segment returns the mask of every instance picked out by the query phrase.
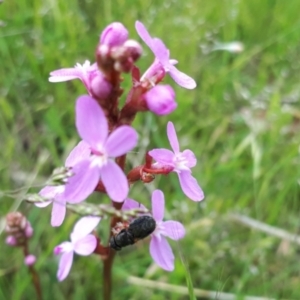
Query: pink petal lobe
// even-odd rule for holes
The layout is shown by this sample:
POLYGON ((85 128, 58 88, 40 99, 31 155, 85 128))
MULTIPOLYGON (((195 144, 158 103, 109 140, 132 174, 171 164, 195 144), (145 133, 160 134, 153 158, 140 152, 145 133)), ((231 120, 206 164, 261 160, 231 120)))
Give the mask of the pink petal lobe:
POLYGON ((140 37, 151 50, 153 51, 152 48, 152 38, 148 32, 145 26, 140 21, 136 21, 135 23, 135 27, 137 32, 140 37))
POLYGON ((64 195, 63 196, 66 201, 72 203, 78 203, 86 199, 89 195, 93 193, 99 181, 99 169, 97 166, 91 167, 91 160, 84 160, 79 163, 72 168, 74 175, 69 178, 67 183, 65 187, 64 195))
POLYGON ((162 221, 164 216, 165 201, 163 192, 160 190, 154 190, 152 194, 152 212, 153 218, 157 221, 162 221))
POLYGON ((57 195, 58 194, 62 192, 62 190, 63 186, 45 186, 38 194, 47 199, 49 199, 49 201, 39 202, 41 203, 35 203, 35 206, 40 207, 45 207, 52 203, 57 195))
MULTIPOLYGON (((162 40, 161 40, 158 38, 154 38, 152 44, 153 42, 153 51, 156 57, 166 69, 170 68, 169 67, 169 50, 165 45, 162 40)), ((167 71, 169 70, 165 70, 167 71)))
POLYGON ((56 227, 60 226, 62 224, 65 217, 66 211, 66 206, 65 201, 64 201, 60 199, 56 199, 53 203, 51 217, 51 226, 56 227))
POLYGON ((76 124, 77 130, 81 138, 90 145, 93 149, 97 149, 97 144, 103 144, 107 138, 108 132, 108 127, 106 118, 102 109, 99 105, 94 99, 87 95, 83 95, 78 98, 76 104, 76 124))
POLYGON ((183 151, 182 154, 184 156, 188 163, 187 162, 187 166, 190 168, 192 168, 197 164, 197 160, 194 153, 191 150, 187 149, 183 151))
POLYGON ((172 150, 173 148, 174 153, 178 153, 180 149, 179 146, 179 144, 176 132, 173 123, 169 121, 167 125, 167 134, 172 150))
POLYGON ((198 184, 197 180, 193 177, 189 171, 185 171, 178 173, 178 175, 181 187, 185 195, 194 201, 200 201, 204 199, 204 194, 201 188, 198 184))
POLYGON ((129 190, 128 182, 126 177, 124 173, 118 165, 113 161, 108 161, 106 165, 101 168, 101 178, 108 195, 113 201, 118 202, 122 202, 127 197, 129 190))
POLYGON ((97 226, 99 223, 101 219, 100 217, 92 216, 85 216, 87 217, 82 217, 75 225, 72 233, 71 234, 71 241, 74 243, 91 233, 97 226))
POLYGON ((197 85, 194 79, 184 73, 180 71, 174 66, 170 64, 169 67, 169 71, 170 75, 175 82, 179 85, 187 89, 194 89, 197 85))
POLYGON ((57 70, 51 72, 50 74, 49 81, 52 82, 62 82, 71 80, 76 79, 80 79, 82 80, 84 76, 83 70, 78 68, 65 68, 57 70))
POLYGON ((70 153, 66 160, 65 165, 67 167, 71 167, 78 163, 81 160, 89 158, 91 151, 89 144, 88 144, 84 141, 80 141, 73 149, 70 153))
POLYGON ((91 234, 89 234, 76 242, 74 245, 74 251, 78 254, 84 256, 86 256, 92 254, 95 249, 97 245, 97 240, 95 236, 91 234))
POLYGON ((107 140, 105 147, 109 157, 117 157, 127 153, 127 152, 131 150, 136 146, 138 138, 137 132, 131 127, 126 125, 125 125, 118 128, 110 134, 107 140))
POLYGON ((164 229, 164 235, 174 240, 178 240, 184 237, 185 233, 185 229, 183 225, 179 222, 170 220, 171 221, 166 221, 163 223, 164 229))
POLYGON ((170 165, 173 166, 174 164, 173 160, 174 156, 174 153, 171 151, 167 149, 153 149, 148 152, 151 157, 156 161, 162 164, 170 165))
POLYGON ((63 281, 68 275, 70 271, 73 261, 73 251, 69 251, 71 252, 66 252, 62 254, 60 260, 57 275, 57 277, 59 281, 63 281))
POLYGON ((126 198, 122 206, 122 210, 129 210, 138 208, 143 207, 144 209, 144 206, 138 202, 130 198, 126 198))
POLYGON ((169 244, 165 238, 161 237, 160 239, 154 236, 152 236, 150 244, 150 253, 155 263, 165 270, 168 271, 173 271, 174 269, 174 255, 172 250, 169 244))

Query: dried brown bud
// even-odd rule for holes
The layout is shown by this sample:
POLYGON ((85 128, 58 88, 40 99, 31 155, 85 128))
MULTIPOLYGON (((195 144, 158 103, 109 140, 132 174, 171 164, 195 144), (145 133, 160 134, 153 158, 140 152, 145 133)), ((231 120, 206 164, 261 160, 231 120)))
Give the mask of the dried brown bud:
POLYGON ((8 245, 15 246, 23 246, 27 239, 29 239, 33 234, 33 230, 30 223, 29 222, 24 215, 19 212, 13 212, 6 215, 6 225, 5 230, 8 236, 6 241, 8 245))

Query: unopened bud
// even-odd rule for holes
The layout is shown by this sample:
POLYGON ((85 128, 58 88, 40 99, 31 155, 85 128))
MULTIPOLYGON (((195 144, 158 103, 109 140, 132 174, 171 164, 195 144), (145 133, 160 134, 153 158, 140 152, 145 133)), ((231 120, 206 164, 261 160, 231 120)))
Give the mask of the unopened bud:
POLYGON ((6 223, 5 232, 6 232, 8 236, 7 235, 6 243, 11 246, 22 246, 26 241, 29 238, 33 235, 33 230, 30 223, 29 222, 24 215, 23 215, 19 212, 13 212, 6 215, 6 223))
POLYGON ((25 265, 30 266, 32 266, 36 261, 36 257, 34 255, 30 254, 26 256, 24 260, 25 265))
POLYGON ((112 86, 104 77, 100 72, 92 81, 91 84, 91 90, 92 96, 93 96, 97 99, 101 99, 99 100, 105 99, 108 97, 111 92, 112 88, 112 86))
POLYGON ((26 223, 27 221, 24 215, 23 215, 19 212, 13 212, 7 214, 6 219, 7 226, 6 228, 7 232, 10 230, 14 230, 15 228, 23 230, 24 228, 25 230, 26 223))
POLYGON ((26 227, 24 231, 25 235, 27 238, 31 238, 33 234, 33 229, 30 223, 28 221, 26 227))
POLYGON ((62 185, 66 183, 69 177, 73 176, 74 175, 71 168, 69 167, 61 167, 54 169, 52 174, 50 178, 47 183, 47 184, 52 185, 62 185))
POLYGON ((148 91, 144 94, 144 98, 150 111, 151 111, 158 115, 165 115, 169 114, 176 109, 177 105, 175 101, 175 93, 171 86, 167 85, 157 85, 150 90, 148 91))
POLYGON ((118 22, 113 22, 104 29, 101 35, 100 40, 100 44, 109 46, 110 47, 119 46, 121 45, 127 40, 128 36, 128 32, 127 30, 122 23, 118 22))
POLYGON ((12 246, 16 246, 17 244, 17 240, 14 236, 10 235, 8 236, 7 237, 5 241, 7 245, 12 246))
POLYGON ((137 41, 133 40, 127 40, 122 46, 126 48, 129 55, 128 56, 132 58, 133 61, 135 61, 141 56, 143 51, 141 46, 137 41))

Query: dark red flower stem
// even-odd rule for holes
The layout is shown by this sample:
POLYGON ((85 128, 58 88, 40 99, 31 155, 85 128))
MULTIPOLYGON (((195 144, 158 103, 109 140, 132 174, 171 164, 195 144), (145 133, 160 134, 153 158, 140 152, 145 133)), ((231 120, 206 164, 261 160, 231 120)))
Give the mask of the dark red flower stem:
MULTIPOLYGON (((38 300, 42 300, 43 299, 42 294, 41 286, 40 284, 40 280, 37 272, 33 266, 33 265, 29 266, 28 267, 28 268, 32 278, 32 282, 36 292, 38 300)), ((26 239, 23 247, 23 251, 24 257, 25 258, 30 254, 28 250, 28 244, 26 239)))

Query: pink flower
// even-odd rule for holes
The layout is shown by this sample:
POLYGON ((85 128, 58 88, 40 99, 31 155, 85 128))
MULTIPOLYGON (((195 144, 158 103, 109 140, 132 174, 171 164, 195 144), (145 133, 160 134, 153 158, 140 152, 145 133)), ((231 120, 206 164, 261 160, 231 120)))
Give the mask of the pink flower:
POLYGON ((168 122, 167 129, 167 133, 170 144, 173 152, 167 149, 154 149, 149 151, 149 155, 159 163, 153 167, 158 167, 167 166, 173 169, 171 170, 177 173, 181 187, 185 195, 194 201, 200 201, 204 199, 204 194, 201 188, 198 184, 196 179, 191 175, 191 168, 195 166, 197 162, 196 158, 193 152, 187 149, 182 152, 180 152, 178 140, 174 126, 172 122, 168 122))
POLYGON ((104 76, 98 68, 96 63, 90 65, 90 61, 86 60, 83 65, 77 63, 74 68, 65 68, 53 71, 50 73, 49 82, 62 82, 71 80, 75 79, 79 79, 82 81, 90 95, 103 99, 107 97, 111 91, 112 86, 109 82, 105 80, 104 76))
POLYGON ((178 61, 170 59, 169 50, 160 39, 156 38, 152 38, 145 27, 140 21, 136 21, 135 26, 137 32, 141 38, 154 54, 156 59, 155 59, 154 63, 144 75, 143 78, 148 78, 153 76, 159 69, 163 69, 165 72, 169 72, 174 81, 179 85, 185 88, 190 89, 194 89, 196 86, 196 82, 192 78, 178 70, 174 65, 178 61))
POLYGON ((110 47, 119 46, 123 44, 128 38, 128 32, 127 30, 122 23, 118 22, 113 22, 104 29, 101 35, 100 40, 100 44, 109 46, 110 47))
MULTIPOLYGON (((164 196, 163 192, 159 190, 155 190, 152 194, 152 215, 156 222, 156 229, 151 235, 150 249, 150 253, 155 263, 165 270, 168 271, 174 271, 174 255, 172 250, 168 242, 165 237, 171 238, 173 240, 178 240, 184 237, 185 233, 185 229, 181 223, 173 220, 167 221, 163 221, 165 203, 164 196)), ((134 200, 130 199, 126 199, 122 208, 123 209, 131 209, 144 206, 134 200)))
POLYGON ((138 137, 137 133, 132 127, 124 125, 119 127, 109 134, 107 121, 103 111, 96 101, 92 98, 88 96, 82 96, 77 99, 76 106, 76 122, 77 130, 80 136, 89 146, 92 155, 87 159, 81 161, 73 168, 74 176, 70 177, 64 193, 68 201, 79 202, 83 200, 93 192, 100 179, 101 179, 109 197, 116 202, 122 202, 126 197, 129 190, 127 178, 119 166, 115 162, 113 158, 118 157, 125 154, 136 146, 138 137))
POLYGON ((90 234, 98 224, 102 218, 89 216, 80 219, 75 225, 73 231, 70 236, 71 242, 64 242, 54 248, 54 254, 57 255, 61 254, 57 275, 58 281, 63 281, 68 275, 72 265, 73 261, 74 252, 79 255, 87 256, 93 253, 97 245, 97 240, 94 235, 90 234))
POLYGON ((157 114, 158 115, 166 115, 170 113, 176 109, 177 105, 175 101, 175 93, 171 86, 167 85, 156 85, 151 89, 144 94, 144 97, 148 106, 149 110, 157 114))
MULTIPOLYGON (((40 203, 34 203, 38 207, 45 207, 52 203, 53 203, 51 217, 51 224, 53 227, 60 226, 65 218, 66 210, 66 199, 64 195, 65 185, 61 185, 57 186, 47 186, 42 189, 39 193, 42 197, 49 199, 50 200, 40 203)), ((90 155, 90 150, 88 146, 85 142, 81 141, 71 152, 67 158, 65 164, 66 167, 72 167, 80 161, 89 157, 90 155)), ((69 202, 74 203, 71 198, 69 202)))

